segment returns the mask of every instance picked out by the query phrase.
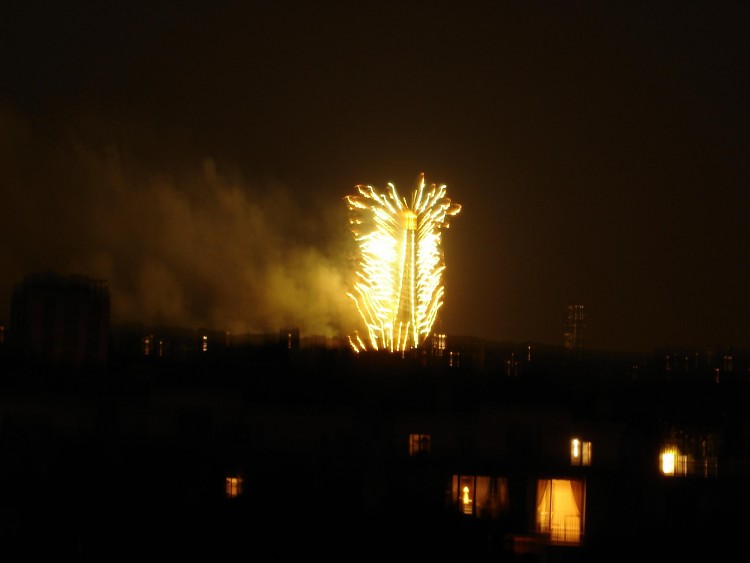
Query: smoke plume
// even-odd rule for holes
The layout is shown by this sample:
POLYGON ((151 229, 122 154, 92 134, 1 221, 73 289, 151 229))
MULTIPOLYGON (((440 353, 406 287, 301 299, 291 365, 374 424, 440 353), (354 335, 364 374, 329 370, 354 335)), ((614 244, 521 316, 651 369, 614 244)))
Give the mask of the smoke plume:
POLYGON ((0 211, 2 278, 0 282, 0 319, 9 314, 11 289, 29 273, 51 271, 64 275, 79 274, 107 281, 112 301, 112 323, 129 322, 257 333, 298 326, 302 334, 337 336, 346 331, 342 326, 352 314, 350 300, 345 296, 347 279, 346 246, 348 237, 342 201, 319 201, 303 186, 287 187, 271 180, 247 180, 237 167, 229 167, 210 157, 174 158, 175 149, 162 151, 173 156, 162 160, 146 156, 143 146, 160 142, 144 134, 91 134, 92 128, 51 128, 35 123, 6 107, 0 109, 0 185, 4 199, 0 211))

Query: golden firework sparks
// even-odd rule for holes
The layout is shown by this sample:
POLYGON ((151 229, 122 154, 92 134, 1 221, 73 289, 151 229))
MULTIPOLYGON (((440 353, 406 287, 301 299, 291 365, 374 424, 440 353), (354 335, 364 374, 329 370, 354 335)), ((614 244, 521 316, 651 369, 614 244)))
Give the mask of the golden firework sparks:
MULTIPOLYGON (((457 214, 462 207, 446 197, 446 186, 433 184, 426 190, 423 172, 420 173, 418 188, 412 193, 410 202, 399 195, 394 185, 390 182, 386 191, 380 191, 368 185, 356 185, 358 195, 346 196, 350 217, 350 227, 358 247, 360 260, 352 291, 347 294, 354 302, 365 324, 368 336, 369 347, 375 350, 404 351, 419 347, 429 336, 438 313, 443 304, 444 290, 442 279, 445 266, 441 243, 441 229, 449 227, 449 218, 457 214)), ((365 342, 358 334, 348 339, 356 352, 368 349, 365 342)))

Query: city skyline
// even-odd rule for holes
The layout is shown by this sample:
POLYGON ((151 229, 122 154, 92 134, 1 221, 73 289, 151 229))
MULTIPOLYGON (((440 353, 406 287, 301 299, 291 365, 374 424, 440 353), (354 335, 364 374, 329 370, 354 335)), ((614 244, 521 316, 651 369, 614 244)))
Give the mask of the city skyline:
POLYGON ((74 3, 46 6, 32 2, 7 2, 0 10, 7 45, 0 57, 7 74, 0 92, 0 320, 8 318, 12 287, 29 273, 51 271, 109 280, 113 321, 218 327, 240 332, 262 332, 295 325, 308 334, 348 334, 353 313, 348 290, 350 244, 344 197, 358 184, 413 186, 420 172, 445 185, 462 205, 461 226, 445 236, 445 298, 439 331, 489 340, 562 344, 567 306, 582 303, 587 311, 586 346, 591 349, 649 351, 664 345, 700 349, 750 345, 750 272, 744 258, 750 227, 747 219, 748 79, 745 72, 750 40, 744 29, 750 7, 737 3, 614 6, 594 3, 469 3, 442 8, 420 3, 381 4, 376 8, 333 2, 318 6, 252 5, 238 2, 132 3, 124 7, 74 3))

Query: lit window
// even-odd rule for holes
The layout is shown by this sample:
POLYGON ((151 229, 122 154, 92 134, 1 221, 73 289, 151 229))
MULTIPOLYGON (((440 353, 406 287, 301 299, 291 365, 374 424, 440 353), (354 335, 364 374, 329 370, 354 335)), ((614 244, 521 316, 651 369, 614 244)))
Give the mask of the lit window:
POLYGON ((446 338, 445 334, 434 334, 432 339, 432 343, 433 355, 438 356, 443 356, 446 346, 446 338))
POLYGON ((659 471, 665 476, 696 477, 716 477, 718 472, 718 460, 716 454, 716 437, 710 433, 703 436, 683 436, 676 441, 671 440, 663 444, 659 456, 659 471))
POLYGON ((509 510, 509 498, 507 478, 495 476, 454 475, 452 479, 451 492, 451 504, 461 513, 481 519, 496 519, 509 510))
POLYGON ((551 541, 555 543, 580 543, 584 528, 585 506, 585 481, 570 479, 537 480, 537 500, 536 523, 537 532, 548 535, 551 541))
POLYGON ((676 450, 670 448, 662 452, 660 457, 661 461, 660 465, 661 471, 664 475, 671 476, 675 474, 675 461, 677 454, 676 450))
POLYGON ((464 514, 472 514, 472 502, 470 490, 469 486, 464 486, 462 489, 462 496, 461 498, 462 510, 464 514))
POLYGON ((582 444, 582 463, 585 467, 591 465, 592 447, 591 442, 585 441, 582 444))
POLYGON ((241 477, 237 476, 227 476, 225 480, 225 496, 228 498, 236 498, 242 494, 242 487, 243 481, 241 477))
POLYGON ((421 452, 425 453, 430 451, 431 437, 429 434, 409 434, 409 455, 413 456, 417 455, 421 452))
POLYGON ((592 446, 590 441, 582 441, 576 437, 571 440, 571 447, 570 451, 571 459, 571 465, 580 466, 587 466, 591 465, 592 446))
POLYGON ((476 476, 454 475, 452 478, 452 504, 457 508, 458 512, 468 515, 472 515, 474 508, 473 496, 476 489, 476 476))

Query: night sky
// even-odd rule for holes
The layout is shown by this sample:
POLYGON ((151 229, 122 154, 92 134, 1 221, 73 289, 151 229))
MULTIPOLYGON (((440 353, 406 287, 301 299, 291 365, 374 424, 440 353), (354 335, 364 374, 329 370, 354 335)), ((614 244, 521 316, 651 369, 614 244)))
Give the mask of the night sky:
POLYGON ((0 320, 9 317, 11 289, 28 273, 48 270, 109 280, 114 320, 258 333, 296 325, 304 334, 345 334, 358 319, 347 296, 351 248, 344 198, 359 183, 383 188, 389 182, 408 195, 423 171, 427 183, 447 184, 447 196, 463 207, 443 233, 446 264, 443 332, 500 341, 561 345, 566 304, 584 304, 588 315, 587 347, 606 350, 649 351, 661 346, 750 347, 749 101, 750 4, 743 2, 227 2, 40 2, 3 1, 0 12, 0 320))

